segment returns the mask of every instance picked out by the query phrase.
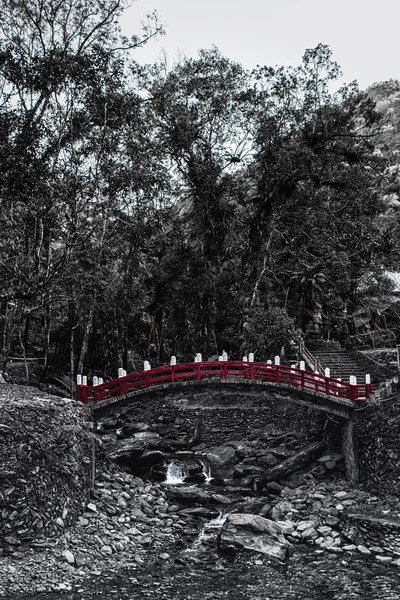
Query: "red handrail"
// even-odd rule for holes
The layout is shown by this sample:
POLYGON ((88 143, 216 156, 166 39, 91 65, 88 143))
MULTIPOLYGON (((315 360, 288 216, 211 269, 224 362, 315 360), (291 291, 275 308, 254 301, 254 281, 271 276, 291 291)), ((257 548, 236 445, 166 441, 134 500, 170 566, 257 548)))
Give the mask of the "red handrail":
POLYGON ((168 383, 172 385, 180 381, 193 379, 197 381, 206 378, 216 378, 225 379, 229 377, 235 377, 247 380, 258 380, 296 388, 300 388, 306 391, 320 393, 332 397, 348 399, 352 401, 359 399, 368 399, 371 394, 371 384, 352 384, 320 374, 284 365, 280 365, 257 362, 227 361, 221 362, 203 362, 187 363, 158 367, 148 370, 133 373, 96 386, 76 385, 76 399, 85 404, 89 401, 100 402, 104 399, 123 396, 131 390, 150 387, 156 385, 168 383))

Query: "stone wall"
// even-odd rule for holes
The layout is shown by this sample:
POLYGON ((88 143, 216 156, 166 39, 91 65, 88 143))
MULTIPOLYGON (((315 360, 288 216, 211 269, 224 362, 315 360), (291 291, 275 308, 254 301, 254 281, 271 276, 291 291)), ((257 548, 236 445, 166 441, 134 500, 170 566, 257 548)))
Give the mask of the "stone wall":
POLYGON ((120 416, 106 416, 111 421, 117 419, 117 424, 123 426, 127 420, 146 421, 161 435, 173 429, 178 438, 186 437, 190 438, 198 421, 202 422, 203 436, 202 441, 208 445, 213 445, 234 440, 253 440, 264 432, 272 430, 294 430, 303 434, 305 440, 313 441, 322 437, 329 438, 332 444, 340 444, 335 420, 322 413, 283 399, 271 392, 269 397, 261 396, 256 390, 245 394, 231 386, 226 390, 217 385, 193 390, 189 388, 180 394, 165 391, 149 394, 140 399, 132 398, 131 402, 123 408, 120 416))
POLYGON ((367 488, 380 494, 384 493, 398 495, 400 494, 400 399, 397 398, 357 410, 357 419, 358 441, 360 473, 360 480, 367 488))
POLYGON ((381 518, 376 518, 358 514, 349 513, 345 515, 342 533, 355 544, 360 545, 368 546, 373 548, 380 547, 382 551, 396 556, 400 556, 400 520, 381 518))
POLYGON ((89 493, 90 459, 89 437, 86 419, 83 411, 77 408, 75 403, 38 392, 33 388, 16 385, 1 385, 0 391, 0 554, 5 550, 16 549, 44 537, 58 535, 63 528, 75 522, 87 501, 89 493))

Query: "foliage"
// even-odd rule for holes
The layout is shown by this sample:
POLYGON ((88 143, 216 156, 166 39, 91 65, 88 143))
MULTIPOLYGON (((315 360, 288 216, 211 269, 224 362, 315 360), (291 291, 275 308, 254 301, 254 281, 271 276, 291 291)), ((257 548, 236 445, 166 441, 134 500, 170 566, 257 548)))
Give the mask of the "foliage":
POLYGON ((263 360, 272 359, 274 355, 282 355, 282 348, 289 350, 291 341, 296 341, 299 332, 296 329, 294 321, 289 316, 286 310, 273 301, 267 305, 257 303, 253 308, 244 330, 244 341, 243 346, 245 351, 253 351, 256 355, 257 360, 263 360))
POLYGON ((156 19, 148 23, 142 36, 121 39, 117 22, 125 7, 121 0, 91 0, 87 3, 34 0, 30 6, 21 1, 0 0, 0 76, 3 90, 0 102, 0 230, 0 314, 2 369, 11 354, 43 356, 46 369, 111 376, 121 364, 129 370, 138 358, 164 362, 172 353, 185 360, 198 351, 210 357, 223 349, 238 357, 244 349, 268 356, 286 346, 299 328, 306 328, 315 303, 320 303, 327 327, 360 303, 359 284, 366 273, 373 274, 394 261, 395 238, 380 233, 389 230, 384 174, 388 166, 373 144, 382 136, 382 120, 372 100, 353 84, 331 94, 330 85, 341 74, 326 45, 307 51, 298 68, 260 68, 249 74, 241 66, 222 56, 216 48, 201 51, 197 59, 183 59, 170 70, 165 63, 139 68, 131 51, 162 30, 156 19))

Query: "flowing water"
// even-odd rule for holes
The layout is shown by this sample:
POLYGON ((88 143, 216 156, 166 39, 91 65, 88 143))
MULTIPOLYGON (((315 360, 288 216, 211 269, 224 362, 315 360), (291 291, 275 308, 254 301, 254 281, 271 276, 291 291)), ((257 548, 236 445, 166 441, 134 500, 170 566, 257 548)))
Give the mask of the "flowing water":
POLYGON ((205 484, 209 484, 213 477, 212 476, 211 471, 211 467, 204 462, 205 461, 200 461, 203 468, 202 472, 205 478, 205 484))
POLYGON ((183 470, 182 466, 175 462, 171 462, 168 466, 166 475, 165 484, 172 485, 179 485, 184 483, 185 474, 183 470))

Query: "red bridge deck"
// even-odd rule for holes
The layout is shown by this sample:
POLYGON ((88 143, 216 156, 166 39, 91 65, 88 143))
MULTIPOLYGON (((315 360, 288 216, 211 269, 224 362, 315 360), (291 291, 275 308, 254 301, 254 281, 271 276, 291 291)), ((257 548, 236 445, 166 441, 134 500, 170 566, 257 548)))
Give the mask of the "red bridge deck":
POLYGON ((168 383, 172 385, 176 382, 187 380, 199 381, 206 378, 218 378, 222 380, 233 377, 241 380, 260 380, 266 383, 288 386, 336 398, 348 399, 354 402, 358 399, 368 399, 371 394, 371 383, 352 384, 317 373, 288 366, 258 362, 227 361, 219 362, 196 362, 164 366, 133 373, 96 386, 76 385, 76 399, 85 404, 89 401, 100 402, 105 399, 124 396, 131 390, 150 387, 156 385, 168 383))

